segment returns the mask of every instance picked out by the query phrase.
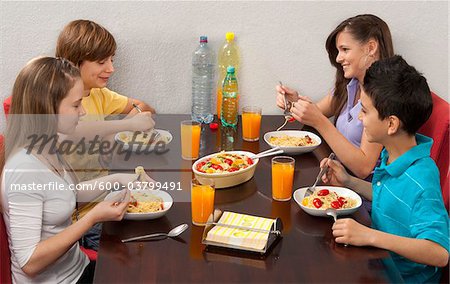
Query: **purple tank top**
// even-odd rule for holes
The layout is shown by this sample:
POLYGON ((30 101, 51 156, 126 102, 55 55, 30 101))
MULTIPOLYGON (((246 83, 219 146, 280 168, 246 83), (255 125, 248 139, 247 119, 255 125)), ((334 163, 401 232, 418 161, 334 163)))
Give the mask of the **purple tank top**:
POLYGON ((355 77, 347 84, 347 89, 348 97, 346 106, 344 106, 336 122, 336 128, 356 147, 360 147, 363 128, 362 122, 358 118, 359 113, 361 109, 361 104, 359 100, 354 106, 353 104, 358 88, 359 82, 355 77))

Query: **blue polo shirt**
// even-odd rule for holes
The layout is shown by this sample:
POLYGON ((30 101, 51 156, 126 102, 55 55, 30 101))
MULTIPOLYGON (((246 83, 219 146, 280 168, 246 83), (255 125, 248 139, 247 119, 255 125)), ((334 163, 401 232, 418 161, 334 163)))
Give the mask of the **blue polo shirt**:
MULTIPOLYGON (((372 227, 381 231, 409 238, 426 239, 434 242, 449 250, 449 218, 443 202, 440 186, 438 169, 430 156, 430 151, 432 144, 432 138, 417 134, 416 139, 417 145, 399 157, 395 161, 388 165, 386 163, 388 159, 388 152, 384 148, 381 154, 381 164, 375 169, 372 184, 373 191, 372 210, 372 227)), ((397 254, 392 253, 393 260, 406 282, 420 283, 427 282, 438 282, 440 277, 440 269, 434 267, 413 262, 397 254)))

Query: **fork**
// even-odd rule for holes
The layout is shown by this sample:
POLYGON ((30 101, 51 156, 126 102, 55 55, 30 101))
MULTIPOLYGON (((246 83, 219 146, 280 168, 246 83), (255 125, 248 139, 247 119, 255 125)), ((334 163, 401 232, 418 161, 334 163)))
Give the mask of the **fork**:
MULTIPOLYGON (((292 113, 290 112, 291 104, 287 99, 286 93, 284 93, 284 105, 285 103, 284 114, 285 120, 283 124, 275 131, 277 131, 281 130, 287 123, 288 121, 292 119, 292 113)), ((284 86, 283 85, 281 81, 279 81, 279 82, 280 87, 284 86)))
MULTIPOLYGON (((153 129, 152 136, 154 133, 153 140, 153 141, 157 139, 158 137, 159 139, 160 133, 158 131, 154 130, 153 129)), ((142 113, 142 111, 140 107, 134 103, 132 103, 132 106, 140 113, 142 113)), ((147 138, 149 133, 147 132, 143 132, 142 130, 143 138, 147 139, 145 138, 147 138)))
MULTIPOLYGON (((321 178, 326 172, 328 169, 328 164, 326 164, 320 171, 316 178, 316 179, 313 185, 307 188, 306 192, 305 193, 304 197, 306 197, 314 193, 315 189, 316 186, 318 182, 321 178)), ((329 159, 333 160, 335 158, 335 154, 333 153, 331 153, 328 158, 329 159)))

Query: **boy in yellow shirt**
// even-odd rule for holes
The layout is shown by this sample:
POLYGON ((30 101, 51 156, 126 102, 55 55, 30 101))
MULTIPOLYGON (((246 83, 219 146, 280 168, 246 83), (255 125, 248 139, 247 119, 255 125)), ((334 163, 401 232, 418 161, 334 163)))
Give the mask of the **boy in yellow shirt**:
MULTIPOLYGON (((65 26, 58 37, 55 56, 70 60, 79 68, 84 87, 84 97, 82 101, 82 105, 86 112, 86 116, 82 117, 76 132, 66 139, 77 142, 82 140, 91 142, 94 137, 104 139, 121 131, 147 131, 153 128, 155 124, 151 116, 155 111, 151 106, 139 100, 126 97, 110 90, 106 86, 109 79, 114 71, 113 61, 117 46, 114 38, 110 32, 95 22, 88 20, 75 20, 65 26), (125 119, 107 119, 112 116, 125 116, 125 119)), ((94 145, 95 149, 89 153, 85 151, 74 151, 70 154, 66 154, 65 157, 71 165, 80 181, 90 180, 108 174, 101 162, 101 155, 91 153, 99 149, 99 145, 94 145)), ((98 250, 101 227, 98 223, 92 230, 85 235, 83 246, 98 250)), ((81 218, 100 201, 104 196, 78 209, 77 217, 81 218)), ((88 147, 94 146, 88 144, 88 147)))

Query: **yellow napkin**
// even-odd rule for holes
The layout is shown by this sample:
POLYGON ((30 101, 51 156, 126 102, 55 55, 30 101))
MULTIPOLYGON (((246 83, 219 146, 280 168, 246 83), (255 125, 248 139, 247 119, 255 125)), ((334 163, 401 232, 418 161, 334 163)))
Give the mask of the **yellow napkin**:
MULTIPOLYGON (((208 232, 206 239, 208 241, 232 245, 247 248, 262 250, 266 244, 270 233, 255 232, 250 230, 229 228, 217 225, 208 232)), ((275 220, 271 219, 248 215, 224 211, 218 223, 250 228, 270 231, 271 227, 275 220)))

